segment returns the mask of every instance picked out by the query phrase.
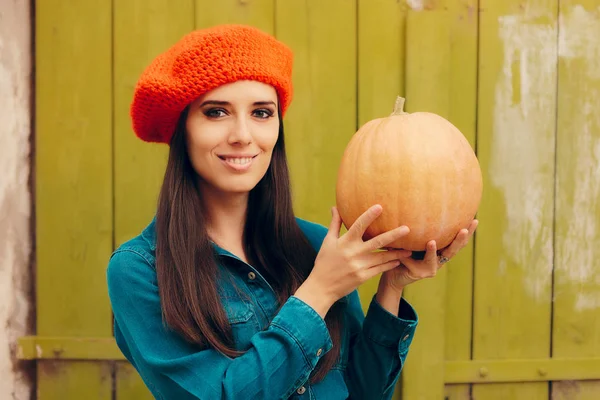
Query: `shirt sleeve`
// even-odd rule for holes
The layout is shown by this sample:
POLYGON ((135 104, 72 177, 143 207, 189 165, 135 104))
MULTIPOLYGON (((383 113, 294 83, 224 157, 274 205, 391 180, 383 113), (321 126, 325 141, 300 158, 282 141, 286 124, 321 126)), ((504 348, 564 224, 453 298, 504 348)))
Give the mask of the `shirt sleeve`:
POLYGON ((185 341, 177 334, 165 327, 162 320, 160 302, 155 271, 142 253, 130 250, 118 250, 111 258, 107 271, 109 295, 116 323, 119 327, 121 340, 127 347, 125 353, 135 365, 143 380, 158 399, 266 399, 287 398, 308 380, 319 359, 331 349, 332 342, 324 320, 309 306, 299 299, 293 296, 284 304, 267 329, 254 335, 249 350, 241 356, 232 359, 212 349, 201 350, 185 341))
POLYGON ((350 346, 345 379, 352 399, 373 398, 389 400, 392 396, 410 347, 418 322, 417 313, 405 299, 401 300, 398 316, 391 314, 378 303, 374 294, 365 317, 363 312, 357 290, 349 296, 347 322, 350 333, 350 346))

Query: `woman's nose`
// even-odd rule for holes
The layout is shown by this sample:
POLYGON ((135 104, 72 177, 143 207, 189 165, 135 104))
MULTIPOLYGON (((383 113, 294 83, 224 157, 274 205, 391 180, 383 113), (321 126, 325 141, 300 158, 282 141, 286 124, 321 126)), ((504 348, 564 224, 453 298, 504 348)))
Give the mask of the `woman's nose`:
POLYGON ((248 144, 252 142, 252 136, 249 128, 250 125, 245 117, 238 117, 230 133, 229 138, 229 143, 232 144, 238 143, 243 144, 248 144))

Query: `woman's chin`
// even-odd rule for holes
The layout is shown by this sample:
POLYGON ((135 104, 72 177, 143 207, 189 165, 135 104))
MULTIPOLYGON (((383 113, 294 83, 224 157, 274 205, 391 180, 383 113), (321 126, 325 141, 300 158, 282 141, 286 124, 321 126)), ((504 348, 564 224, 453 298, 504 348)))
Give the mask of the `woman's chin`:
POLYGON ((256 186, 257 182, 229 182, 221 186, 221 191, 227 193, 234 195, 238 195, 247 194, 256 186))

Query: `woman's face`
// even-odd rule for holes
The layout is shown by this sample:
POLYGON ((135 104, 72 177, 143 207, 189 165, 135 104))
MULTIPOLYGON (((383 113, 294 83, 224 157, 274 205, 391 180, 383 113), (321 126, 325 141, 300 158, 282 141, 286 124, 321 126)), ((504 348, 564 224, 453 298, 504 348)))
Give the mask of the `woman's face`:
POLYGON ((265 174, 270 164, 273 149, 278 138, 279 126, 279 118, 277 110, 277 94, 272 86, 257 81, 237 81, 217 88, 195 100, 190 106, 186 124, 186 139, 188 151, 192 166, 200 177, 200 185, 202 192, 207 190, 235 194, 246 193, 253 189, 265 174))

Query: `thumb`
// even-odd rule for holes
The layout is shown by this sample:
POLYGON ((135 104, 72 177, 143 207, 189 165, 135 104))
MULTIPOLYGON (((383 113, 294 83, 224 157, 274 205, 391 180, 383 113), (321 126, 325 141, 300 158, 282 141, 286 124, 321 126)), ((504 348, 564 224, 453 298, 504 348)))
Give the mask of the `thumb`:
POLYGON ((341 218, 338 212, 336 207, 332 207, 331 211, 332 213, 332 219, 329 227, 328 234, 329 235, 339 239, 339 235, 342 223, 341 218))

